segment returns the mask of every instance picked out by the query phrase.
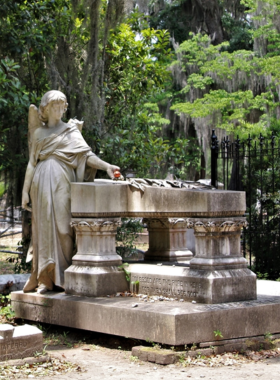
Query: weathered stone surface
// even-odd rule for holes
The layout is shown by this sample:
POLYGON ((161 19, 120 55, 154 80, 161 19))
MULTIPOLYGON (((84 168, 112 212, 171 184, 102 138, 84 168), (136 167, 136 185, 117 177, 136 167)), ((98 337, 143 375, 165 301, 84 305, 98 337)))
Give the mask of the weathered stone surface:
POLYGON ((246 226, 247 223, 245 218, 230 217, 226 218, 189 218, 188 223, 190 227, 193 227, 196 247, 196 256, 191 260, 190 265, 191 269, 204 270, 214 270, 227 269, 225 270, 247 268, 247 260, 241 255, 240 246, 240 236, 242 227, 246 226))
POLYGON ((144 361, 152 362, 153 363, 165 365, 172 364, 178 361, 181 355, 184 355, 184 353, 181 353, 170 350, 154 348, 141 346, 137 346, 132 348, 132 356, 138 357, 139 360, 144 361))
POLYGON ((212 190, 207 191, 182 189, 147 187, 144 193, 132 187, 126 182, 116 182, 108 180, 95 180, 95 183, 71 183, 71 212, 73 217, 110 217, 119 216, 161 217, 207 217, 211 216, 218 217, 227 216, 242 216, 246 210, 245 197, 245 192, 212 190))
POLYGON ((77 254, 72 258, 72 262, 74 265, 95 266, 112 266, 121 265, 122 259, 116 252, 115 236, 117 231, 117 227, 121 226, 121 218, 107 218, 81 219, 77 218, 71 220, 71 225, 74 229, 76 233, 77 254))
POLYGON ((140 294, 154 295, 182 299, 189 301, 195 301, 201 303, 211 303, 232 302, 246 300, 251 300, 256 298, 256 275, 248 269, 213 270, 215 271, 205 270, 193 270, 187 267, 181 266, 156 265, 142 264, 130 264, 127 269, 131 274, 131 278, 130 291, 136 291, 140 294), (137 286, 134 285, 137 281, 137 286))
POLYGON ((188 263, 193 257, 193 253, 188 247, 187 231, 188 229, 188 220, 183 218, 146 218, 142 220, 147 226, 149 234, 149 248, 145 255, 145 261, 171 261, 188 263))
POLYGON ((110 295, 119 292, 123 292, 128 290, 128 283, 126 280, 124 271, 115 266, 106 266, 95 267, 97 266, 71 265, 65 272, 65 291, 67 294, 80 295, 91 297, 96 297, 110 295))
POLYGON ((41 352, 43 348, 43 334, 39 329, 34 326, 27 325, 14 327, 5 323, 0 326, 0 361, 3 361, 13 359, 18 359, 30 356, 37 352, 41 352))
POLYGON ((271 334, 268 338, 266 333, 265 335, 233 339, 218 339, 214 341, 199 343, 199 347, 203 349, 208 349, 204 347, 213 347, 216 353, 220 352, 229 351, 239 351, 251 350, 256 351, 260 349, 271 349, 279 346, 279 342, 280 334, 271 334))
POLYGON ((215 340, 214 330, 220 330, 224 339, 231 339, 263 335, 269 330, 272 334, 280 331, 279 315, 280 311, 280 297, 259 296, 257 300, 218 304, 212 305, 174 301, 151 302, 138 302, 138 307, 132 307, 135 302, 135 297, 93 298, 72 296, 61 293, 49 293, 42 295, 31 293, 13 292, 12 297, 12 306, 16 313, 16 317, 65 326, 146 340, 173 345, 207 342, 215 340))
POLYGON ((116 253, 115 238, 117 227, 120 226, 120 218, 109 218, 105 219, 99 218, 94 219, 72 219, 71 225, 74 227, 76 233, 77 251, 76 255, 72 258, 72 264, 65 272, 65 292, 69 294, 88 296, 104 296, 128 290, 128 284, 126 280, 124 271, 118 268, 122 263, 121 257, 116 253))
MULTIPOLYGON (((113 216, 143 216, 149 232, 149 248, 145 255, 145 261, 190 263, 191 270, 184 270, 185 279, 180 273, 179 278, 174 278, 167 273, 166 279, 159 277, 160 283, 165 281, 166 287, 162 290, 155 286, 150 286, 151 282, 159 281, 151 271, 148 286, 135 277, 131 281, 139 284, 139 292, 156 295, 164 291, 171 296, 179 296, 186 300, 195 300, 199 302, 212 303, 229 302, 252 299, 256 298, 256 276, 247 269, 247 262, 242 256, 240 250, 240 237, 241 229, 246 223, 245 218, 241 217, 245 210, 245 193, 212 190, 206 191, 183 189, 148 187, 143 192, 132 187, 127 183, 116 183, 108 181, 97 181, 92 184, 73 183, 71 189, 71 211, 75 221, 79 216, 85 219, 75 223, 78 245, 83 246, 73 258, 73 265, 81 265, 77 260, 96 261, 94 246, 99 246, 100 235, 90 232, 84 233, 86 223, 94 223, 94 219, 86 219, 92 217, 108 217, 108 224, 113 216), (195 258, 188 247, 187 234, 187 229, 193 229, 195 238, 195 258), (179 288, 171 289, 173 283, 179 283, 179 288), (90 251, 94 252, 90 259, 90 251)), ((83 283, 76 292, 67 273, 71 270, 71 276, 76 276, 71 281, 74 285, 78 283, 78 272, 73 266, 64 273, 68 279, 65 292, 74 294, 91 295, 87 289, 87 293, 82 293, 83 283)), ((143 267, 140 278, 147 277, 143 267)), ((113 247, 114 234, 111 234, 111 246, 113 247)), ((92 293, 92 295, 104 295, 104 293, 92 293)), ((114 256, 112 247, 110 255, 114 256)), ((117 291, 123 291, 120 287, 117 291)), ((103 266, 98 262, 96 265, 103 266)))
POLYGON ((156 364, 160 364, 165 365, 176 363, 174 362, 178 361, 178 356, 172 352, 166 353, 157 352, 159 353, 155 354, 155 360, 156 364))
MULTIPOLYGON (((101 246, 101 238, 97 232, 93 233, 90 227, 91 223, 95 223, 93 217, 108 218, 108 224, 113 216, 143 216, 149 232, 149 248, 145 255, 145 261, 190 263, 191 271, 185 270, 185 278, 173 278, 168 272, 166 279, 159 277, 161 282, 166 281, 166 290, 153 286, 148 287, 136 278, 131 281, 140 285, 138 291, 150 294, 159 294, 163 291, 177 295, 186 300, 195 300, 199 302, 212 303, 229 302, 256 298, 256 276, 247 269, 247 263, 240 253, 240 237, 241 229, 246 223, 245 218, 241 217, 245 210, 245 193, 213 190, 203 191, 197 190, 147 187, 144 192, 131 186, 127 183, 117 183, 102 180, 90 184, 72 183, 71 188, 71 211, 75 221, 79 221, 78 217, 85 218, 74 225, 76 231, 78 244, 78 253, 74 256, 72 267, 65 272, 66 278, 66 292, 70 294, 93 295, 103 295, 104 292, 95 293, 83 292, 84 284, 84 279, 76 292, 74 288, 79 282, 79 271, 73 265, 85 265, 87 259, 91 266, 105 266, 98 262, 99 249, 95 252, 94 247, 101 246), (188 228, 194 230, 196 257, 188 247, 187 234, 188 228), (169 288, 174 282, 180 285, 174 290, 169 288), (71 271, 71 281, 68 275, 71 271)), ((110 233, 111 251, 105 253, 108 262, 114 257, 113 246, 114 234, 110 233)), ((157 281, 155 276, 151 271, 150 283, 157 281)), ((143 268, 141 278, 147 277, 143 268)), ((122 291, 121 287, 113 289, 117 292, 122 291)))

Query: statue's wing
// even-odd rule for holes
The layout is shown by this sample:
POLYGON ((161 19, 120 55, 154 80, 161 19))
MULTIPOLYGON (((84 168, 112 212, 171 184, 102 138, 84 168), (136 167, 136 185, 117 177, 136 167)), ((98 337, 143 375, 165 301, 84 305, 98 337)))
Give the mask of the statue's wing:
POLYGON ((28 139, 29 155, 30 157, 31 151, 32 142, 35 130, 43 125, 43 123, 39 120, 39 116, 37 107, 35 105, 31 104, 29 108, 28 119, 28 139))
POLYGON ((82 132, 82 128, 84 123, 84 121, 80 121, 76 119, 70 119, 68 122, 68 124, 76 126, 79 130, 81 132, 82 132))

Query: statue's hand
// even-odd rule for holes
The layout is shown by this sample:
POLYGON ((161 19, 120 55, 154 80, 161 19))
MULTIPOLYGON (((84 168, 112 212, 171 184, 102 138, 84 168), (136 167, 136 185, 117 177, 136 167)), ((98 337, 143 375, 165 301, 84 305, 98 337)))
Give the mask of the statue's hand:
POLYGON ((31 210, 32 212, 31 207, 28 206, 29 200, 29 196, 27 192, 23 192, 22 197, 22 208, 31 212, 31 210))
POLYGON ((107 173, 110 178, 112 179, 116 178, 114 176, 114 172, 118 170, 119 172, 120 168, 117 166, 113 165, 109 165, 108 170, 107 168, 107 173))

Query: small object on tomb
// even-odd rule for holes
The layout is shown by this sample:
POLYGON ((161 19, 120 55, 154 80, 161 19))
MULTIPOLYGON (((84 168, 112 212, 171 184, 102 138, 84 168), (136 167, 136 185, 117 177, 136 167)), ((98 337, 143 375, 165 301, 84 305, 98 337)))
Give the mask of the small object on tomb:
POLYGON ((132 308, 138 307, 138 304, 136 303, 134 304, 132 304, 132 308))
POLYGON ((193 300, 192 303, 195 304, 196 304, 196 301, 193 300))
POLYGON ((179 302, 184 302, 184 299, 180 299, 179 302))
POLYGON ((120 178, 121 176, 121 174, 119 170, 115 170, 117 171, 114 171, 114 177, 116 178, 120 178))

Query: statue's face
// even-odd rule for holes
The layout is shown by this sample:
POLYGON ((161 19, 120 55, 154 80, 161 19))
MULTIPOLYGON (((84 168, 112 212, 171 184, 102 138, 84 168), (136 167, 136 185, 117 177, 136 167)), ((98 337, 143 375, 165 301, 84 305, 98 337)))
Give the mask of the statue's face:
POLYGON ((51 102, 48 106, 48 116, 49 118, 53 118, 57 120, 59 120, 62 118, 64 111, 65 107, 65 103, 62 101, 58 101, 56 102, 51 102))

